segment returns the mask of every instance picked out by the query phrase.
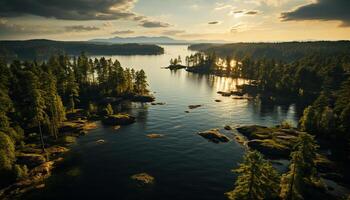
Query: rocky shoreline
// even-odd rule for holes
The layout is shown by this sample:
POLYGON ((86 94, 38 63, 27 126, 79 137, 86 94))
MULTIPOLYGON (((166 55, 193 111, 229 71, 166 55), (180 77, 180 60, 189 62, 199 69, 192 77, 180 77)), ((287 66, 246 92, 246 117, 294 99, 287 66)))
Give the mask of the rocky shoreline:
MULTIPOLYGON (((290 127, 286 128, 282 126, 268 127, 256 125, 249 126, 243 126, 236 128, 238 133, 235 137, 235 140, 239 143, 251 149, 256 150, 263 154, 264 156, 273 161, 278 160, 289 160, 291 151, 292 151, 298 136, 301 133, 298 129, 290 127)), ((317 155, 317 159, 315 161, 316 167, 322 179, 330 180, 339 185, 348 188, 346 179, 342 174, 342 170, 340 166, 338 166, 336 162, 331 160, 328 155, 325 154, 320 151, 317 155)), ((327 184, 325 190, 328 192, 332 192, 333 188, 327 184)))
MULTIPOLYGON (((0 190, 0 199, 8 200, 19 199, 28 192, 37 189, 44 188, 46 179, 50 177, 54 168, 56 168, 64 160, 65 154, 70 151, 70 146, 75 143, 77 138, 88 134, 92 130, 98 127, 95 121, 88 120, 83 111, 78 109, 75 113, 71 113, 67 115, 68 120, 62 123, 59 129, 60 137, 55 140, 48 138, 50 137, 45 138, 45 152, 42 151, 40 144, 33 142, 30 143, 18 148, 16 152, 17 159, 17 163, 28 166, 28 174, 25 178, 14 183, 0 190)), ((106 125, 127 125, 135 122, 135 117, 125 114, 116 114, 111 116, 101 118, 100 116, 93 119, 96 120, 100 120, 106 125)), ((37 135, 33 135, 32 141, 37 141, 37 135)))

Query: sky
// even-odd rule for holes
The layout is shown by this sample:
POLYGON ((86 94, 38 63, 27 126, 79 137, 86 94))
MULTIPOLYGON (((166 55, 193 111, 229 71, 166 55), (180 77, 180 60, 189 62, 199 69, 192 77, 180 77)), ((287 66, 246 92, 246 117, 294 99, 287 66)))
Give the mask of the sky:
POLYGON ((139 36, 166 36, 183 40, 221 40, 233 42, 257 42, 327 40, 350 40, 350 0, 0 0, 0 40, 50 39, 57 40, 70 40, 80 41, 98 38, 128 37, 139 36))

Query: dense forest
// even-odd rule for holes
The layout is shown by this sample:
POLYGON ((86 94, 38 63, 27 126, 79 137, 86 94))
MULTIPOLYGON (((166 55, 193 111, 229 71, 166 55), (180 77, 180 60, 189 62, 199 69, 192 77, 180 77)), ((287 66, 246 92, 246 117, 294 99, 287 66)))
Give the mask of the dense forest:
MULTIPOLYGON (((310 105, 305 111, 300 123, 301 128, 309 132, 333 138, 340 137, 349 139, 349 130, 350 119, 349 115, 350 83, 350 56, 346 52, 340 53, 335 56, 325 56, 317 54, 307 56, 292 62, 288 62, 272 59, 254 59, 247 54, 243 59, 237 60, 239 58, 232 56, 228 56, 224 58, 220 58, 216 53, 209 54, 197 53, 193 55, 186 57, 185 61, 187 66, 187 70, 191 72, 215 74, 232 77, 239 77, 253 80, 252 84, 255 88, 254 92, 258 92, 264 100, 273 101, 277 101, 280 99, 288 99, 288 101, 298 101, 306 106, 310 105)), ((248 86, 242 89, 248 90, 252 88, 248 86)), ((175 59, 177 64, 179 59, 175 59)))
POLYGON ((37 59, 46 59, 53 55, 61 54, 65 54, 77 56, 82 52, 86 52, 86 54, 91 55, 158 55, 164 53, 164 49, 156 45, 146 44, 106 44, 102 43, 82 42, 74 41, 70 42, 64 41, 42 40, 29 40, 25 41, 0 41, 0 55, 8 59, 26 59, 30 60, 37 59))
MULTIPOLYGON (((243 43, 224 45, 194 45, 189 48, 203 51, 186 57, 184 62, 181 58, 171 59, 170 66, 175 66, 185 62, 186 70, 193 73, 212 74, 222 76, 248 79, 251 83, 240 86, 238 94, 248 94, 256 96, 259 100, 269 103, 298 103, 305 109, 299 121, 298 129, 309 134, 301 134, 291 155, 290 171, 280 177, 270 163, 264 159, 259 152, 249 152, 245 157, 244 161, 235 172, 239 174, 234 190, 226 194, 231 199, 304 199, 315 198, 316 193, 311 195, 313 188, 322 188, 323 183, 319 179, 315 165, 317 145, 313 137, 323 144, 331 147, 333 159, 343 164, 349 162, 350 134, 350 43, 345 41, 338 42, 278 43, 257 43, 249 44, 243 43)), ((326 199, 331 197, 321 197, 326 199)))
POLYGON ((118 60, 108 60, 103 57, 99 59, 90 59, 83 53, 78 57, 70 57, 63 55, 52 56, 48 61, 40 63, 33 61, 29 62, 13 61, 10 65, 3 61, 0 62, 0 175, 0 188, 27 177, 30 166, 20 163, 18 158, 24 148, 32 154, 24 154, 33 158, 49 159, 32 153, 41 150, 41 154, 45 155, 46 149, 50 144, 57 144, 62 136, 60 132, 62 123, 67 119, 69 114, 73 114, 80 109, 88 117, 95 117, 102 113, 106 115, 113 115, 113 108, 105 100, 122 99, 134 99, 139 102, 144 97, 149 97, 148 93, 146 76, 143 70, 137 71, 127 68, 122 68, 118 60))
POLYGON ((251 57, 253 59, 271 59, 284 61, 288 62, 295 61, 302 58, 306 56, 311 56, 315 55, 324 56, 334 56, 345 53, 350 52, 350 41, 317 41, 315 42, 292 42, 270 43, 243 43, 221 44, 194 44, 189 47, 190 50, 198 51, 208 53, 206 54, 211 54, 215 52, 218 56, 223 57, 230 56, 235 59, 240 60, 247 56, 251 57))

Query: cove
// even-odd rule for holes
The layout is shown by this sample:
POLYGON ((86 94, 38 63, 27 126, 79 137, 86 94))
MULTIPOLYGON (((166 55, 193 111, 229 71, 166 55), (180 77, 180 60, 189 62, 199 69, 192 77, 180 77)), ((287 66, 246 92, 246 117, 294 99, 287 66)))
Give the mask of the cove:
POLYGON ((118 59, 123 67, 131 67, 135 69, 144 69, 148 77, 149 87, 156 98, 156 102, 165 102, 165 105, 157 105, 134 103, 124 105, 122 109, 136 117, 136 123, 117 130, 98 123, 98 128, 92 131, 86 136, 79 138, 77 143, 73 146, 65 161, 46 182, 46 187, 28 194, 27 199, 92 199, 225 199, 224 193, 232 189, 236 178, 231 169, 236 168, 246 150, 233 139, 233 134, 228 131, 221 131, 232 140, 227 143, 214 144, 197 135, 197 132, 215 128, 223 129, 225 125, 236 126, 254 124, 269 126, 278 124, 285 119, 295 124, 299 116, 296 105, 263 105, 259 102, 229 97, 223 97, 216 92, 234 90, 237 85, 243 84, 246 80, 195 74, 182 70, 172 71, 161 68, 168 66, 170 59, 179 55, 183 58, 193 52, 189 51, 185 45, 162 46, 165 50, 165 55, 145 56, 113 56, 112 59, 118 59), (143 189, 134 186, 131 182, 130 177, 143 171, 155 177, 154 185, 143 189), (162 138, 152 139, 146 136, 150 134, 163 134, 162 138), (203 105, 192 110, 187 109, 189 105, 203 105), (105 140, 103 144, 96 144, 96 140, 105 140))

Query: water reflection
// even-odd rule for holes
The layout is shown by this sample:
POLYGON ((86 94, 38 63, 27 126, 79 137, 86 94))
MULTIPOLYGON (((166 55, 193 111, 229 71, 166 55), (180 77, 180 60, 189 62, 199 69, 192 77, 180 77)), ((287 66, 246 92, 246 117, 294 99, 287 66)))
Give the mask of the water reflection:
MULTIPOLYGON (((113 56, 112 59, 118 59, 123 66, 138 69, 144 69, 148 77, 150 88, 155 94, 156 100, 167 104, 154 106, 145 104, 125 103, 118 109, 123 112, 127 112, 137 117, 136 123, 117 130, 102 126, 79 140, 79 144, 74 147, 70 154, 72 162, 67 164, 69 169, 79 169, 79 177, 72 181, 68 179, 61 179, 57 182, 53 182, 38 196, 53 200, 58 199, 166 199, 225 199, 224 193, 233 188, 234 177, 231 171, 241 160, 244 153, 244 148, 233 140, 225 144, 217 144, 211 143, 196 134, 199 131, 214 128, 222 128, 227 124, 233 125, 256 124, 269 126, 277 124, 286 119, 297 123, 296 105, 281 106, 277 105, 267 105, 255 100, 241 100, 230 97, 223 97, 216 92, 235 90, 237 85, 244 84, 247 80, 195 74, 189 73, 183 70, 171 71, 161 68, 169 65, 169 59, 179 55, 183 57, 191 53, 186 46, 165 46, 166 54, 159 56, 113 56), (156 183, 146 196, 135 192, 134 188, 129 187, 130 175, 146 171, 155 177, 156 183), (164 138, 153 140, 145 136, 150 133, 164 134, 164 138), (187 105, 201 104, 202 107, 185 112, 189 110, 187 105), (96 145, 97 139, 103 139, 107 141, 104 145, 96 145), (218 98, 222 102, 215 102, 218 98)), ((227 133, 228 137, 233 138, 232 134, 227 133)))

